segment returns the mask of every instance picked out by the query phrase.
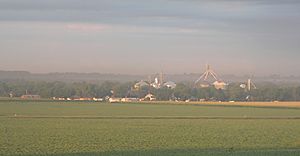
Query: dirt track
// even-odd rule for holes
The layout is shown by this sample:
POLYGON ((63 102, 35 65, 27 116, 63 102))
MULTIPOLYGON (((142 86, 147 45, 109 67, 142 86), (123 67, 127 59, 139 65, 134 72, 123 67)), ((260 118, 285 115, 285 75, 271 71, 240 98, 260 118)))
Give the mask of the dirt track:
POLYGON ((230 105, 247 106, 252 106, 269 107, 295 107, 300 108, 300 102, 215 102, 213 103, 214 102, 208 104, 215 104, 230 105))
POLYGON ((175 102, 167 101, 169 102, 163 101, 165 102, 160 101, 157 101, 153 102, 146 102, 144 103, 162 104, 184 104, 201 105, 216 105, 233 106, 246 106, 263 107, 278 107, 295 108, 300 108, 300 102, 175 102))

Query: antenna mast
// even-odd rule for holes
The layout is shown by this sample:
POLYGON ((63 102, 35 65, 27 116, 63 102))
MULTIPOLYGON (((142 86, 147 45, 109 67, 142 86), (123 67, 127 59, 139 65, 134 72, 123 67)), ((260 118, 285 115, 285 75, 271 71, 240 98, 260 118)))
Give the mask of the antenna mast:
POLYGON ((163 72, 161 72, 160 75, 160 86, 164 85, 163 84, 163 72))
POLYGON ((255 84, 253 83, 251 79, 248 79, 247 84, 247 90, 250 91, 251 91, 252 88, 257 89, 255 84))

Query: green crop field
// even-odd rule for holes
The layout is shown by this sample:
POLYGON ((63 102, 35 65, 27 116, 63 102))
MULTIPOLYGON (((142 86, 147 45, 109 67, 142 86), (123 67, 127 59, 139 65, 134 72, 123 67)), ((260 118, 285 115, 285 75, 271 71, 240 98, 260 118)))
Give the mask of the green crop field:
POLYGON ((177 155, 215 155, 219 156, 228 155, 232 156, 243 155, 276 155, 280 156, 289 155, 293 156, 300 155, 300 108, 272 108, 221 106, 193 105, 151 104, 114 104, 87 102, 15 101, 1 100, 0 105, 0 155, 23 155, 27 156, 50 155, 56 156, 61 155, 69 156, 98 155, 117 155, 124 156, 139 155, 166 155, 170 156, 177 155))

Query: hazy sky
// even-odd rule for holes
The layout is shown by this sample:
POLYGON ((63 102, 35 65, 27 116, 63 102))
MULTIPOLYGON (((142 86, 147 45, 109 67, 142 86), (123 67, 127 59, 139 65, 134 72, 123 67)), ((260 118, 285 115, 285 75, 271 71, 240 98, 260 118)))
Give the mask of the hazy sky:
POLYGON ((294 0, 0 0, 0 70, 23 70, 40 73, 53 72, 87 72, 144 74, 155 73, 161 70, 167 73, 200 73, 208 62, 219 74, 245 74, 266 75, 271 74, 300 75, 300 0, 294 0))

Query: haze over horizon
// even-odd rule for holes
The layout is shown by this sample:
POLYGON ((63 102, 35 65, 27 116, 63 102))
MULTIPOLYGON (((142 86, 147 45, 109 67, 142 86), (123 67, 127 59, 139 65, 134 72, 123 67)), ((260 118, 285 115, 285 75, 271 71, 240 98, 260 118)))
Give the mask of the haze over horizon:
POLYGON ((214 1, 204 0, 156 0, 150 1, 128 0, 45 0, 41 1, 35 0, 0 0, 0 70, 21 70, 35 73, 68 72, 138 74, 145 74, 156 73, 162 70, 166 73, 178 74, 185 73, 201 73, 208 62, 219 74, 264 75, 276 74, 285 75, 300 75, 300 43, 300 1, 294 0, 247 0, 243 1, 231 0, 218 0, 214 1))

